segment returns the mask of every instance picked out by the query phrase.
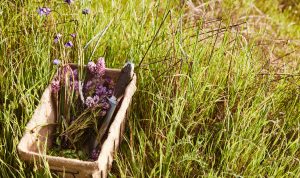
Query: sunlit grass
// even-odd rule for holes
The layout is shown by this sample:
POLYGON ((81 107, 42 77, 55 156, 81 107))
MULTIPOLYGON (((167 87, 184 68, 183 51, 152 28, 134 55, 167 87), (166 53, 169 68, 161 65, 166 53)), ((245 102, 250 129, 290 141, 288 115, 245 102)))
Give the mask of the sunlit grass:
POLYGON ((136 64, 137 84, 138 89, 134 97, 127 122, 125 136, 112 168, 111 175, 115 177, 218 177, 256 176, 277 177, 300 177, 300 89, 299 34, 300 24, 292 18, 290 11, 280 12, 275 6, 283 1, 274 2, 274 7, 268 8, 273 1, 265 3, 247 0, 241 2, 229 1, 220 4, 222 11, 219 6, 207 3, 207 17, 200 14, 192 20, 185 15, 192 11, 187 4, 180 6, 180 2, 172 1, 131 0, 127 1, 79 1, 69 6, 62 1, 41 2, 3 0, 0 4, 0 133, 0 172, 3 177, 50 177, 48 166, 45 162, 45 169, 38 170, 36 166, 25 164, 18 156, 16 147, 38 103, 43 91, 56 71, 52 64, 53 59, 58 58, 66 62, 87 63, 96 45, 92 60, 104 55, 108 67, 119 68, 129 59, 136 64), (40 17, 35 10, 41 6, 48 6, 57 11, 46 17, 40 17), (70 33, 77 33, 74 49, 63 49, 63 43, 71 39, 70 33), (52 42, 56 33, 63 33, 63 40, 59 47, 52 42), (107 27, 111 24, 97 45, 97 37, 84 49, 89 41, 107 27), (80 14, 83 8, 90 8, 92 12, 88 15, 80 14), (259 21, 252 15, 260 15, 259 21), (214 11, 210 10, 210 6, 215 7, 214 11), (260 10, 260 14, 251 4, 260 10), (228 28, 239 23, 236 27, 228 28))

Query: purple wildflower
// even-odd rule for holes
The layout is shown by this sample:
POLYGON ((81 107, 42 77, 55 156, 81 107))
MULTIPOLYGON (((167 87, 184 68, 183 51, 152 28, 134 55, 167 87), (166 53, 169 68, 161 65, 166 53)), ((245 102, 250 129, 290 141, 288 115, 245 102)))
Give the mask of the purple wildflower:
POLYGON ((103 57, 99 58, 96 64, 96 69, 95 73, 98 77, 102 77, 105 73, 105 62, 103 57))
POLYGON ((51 89, 52 93, 58 93, 58 92, 60 89, 60 84, 59 80, 53 80, 51 83, 51 89))
POLYGON ((60 60, 58 59, 54 59, 53 62, 54 65, 59 65, 60 64, 60 60))
POLYGON ((89 81, 86 82, 85 86, 85 90, 88 90, 92 87, 93 83, 93 82, 89 80, 89 81))
POLYGON ((69 71, 73 73, 70 73, 70 77, 69 75, 70 78, 70 81, 77 80, 78 80, 78 70, 76 69, 69 71))
POLYGON ((65 0, 65 2, 69 4, 69 5, 75 1, 73 0, 65 0))
POLYGON ((104 110, 108 110, 110 108, 110 104, 108 102, 104 102, 103 104, 102 102, 102 107, 104 110))
POLYGON ((95 91, 96 95, 100 96, 103 95, 107 95, 107 88, 101 85, 100 85, 98 86, 97 86, 95 91))
POLYGON ((100 100, 99 96, 95 95, 93 98, 95 104, 98 104, 100 100))
POLYGON ((91 155, 91 160, 92 158, 95 162, 97 160, 100 152, 99 150, 93 149, 91 155))
POLYGON ((46 16, 50 14, 51 10, 50 8, 46 7, 39 7, 37 10, 38 14, 41 16, 45 15, 46 16))
POLYGON ((73 69, 73 74, 75 79, 79 78, 78 77, 78 70, 76 68, 74 71, 73 69))
POLYGON ((82 14, 86 15, 90 13, 90 9, 85 8, 85 9, 82 10, 82 14))
POLYGON ((72 42, 70 41, 66 43, 65 46, 65 47, 70 48, 74 46, 72 42))
POLYGON ((85 103, 88 108, 89 106, 89 108, 94 106, 95 105, 94 100, 93 98, 89 96, 88 98, 87 96, 85 103))
POLYGON ((72 81, 70 87, 73 88, 73 86, 75 91, 79 91, 79 82, 78 81, 74 81, 73 83, 72 81))
POLYGON ((70 34, 71 37, 75 38, 76 37, 76 33, 74 33, 70 34))
POLYGON ((97 95, 93 96, 95 97, 88 96, 86 99, 86 103, 85 103, 88 108, 96 106, 99 102, 100 101, 100 97, 97 95))
POLYGON ((96 64, 94 62, 90 61, 91 62, 88 62, 87 66, 89 71, 93 74, 95 73, 96 69, 96 64))
POLYGON ((59 32, 57 35, 56 33, 56 36, 54 38, 54 43, 58 43, 60 39, 62 36, 59 32))
POLYGON ((90 72, 98 77, 102 77, 105 73, 105 63, 104 58, 100 57, 102 58, 99 58, 96 64, 94 62, 90 61, 87 66, 90 72))

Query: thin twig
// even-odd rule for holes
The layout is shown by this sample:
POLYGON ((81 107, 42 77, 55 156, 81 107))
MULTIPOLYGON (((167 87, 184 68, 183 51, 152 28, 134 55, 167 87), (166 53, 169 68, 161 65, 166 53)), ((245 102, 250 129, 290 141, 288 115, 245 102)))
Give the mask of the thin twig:
MULTIPOLYGON (((211 59, 213 55, 217 40, 219 35, 218 36, 219 32, 218 30, 217 35, 214 42, 213 47, 211 51, 210 58, 209 56, 208 62, 208 66, 210 63, 211 59)), ((223 21, 220 21, 219 25, 219 29, 220 29, 221 23, 223 21)))
POLYGON ((283 55, 284 56, 281 56, 276 59, 271 62, 273 62, 277 61, 283 58, 288 56, 297 51, 298 50, 293 50, 295 51, 292 51, 283 55))
POLYGON ((237 27, 246 23, 245 21, 237 24, 235 24, 231 25, 227 27, 224 27, 220 28, 220 24, 219 23, 219 27, 215 29, 210 30, 208 31, 193 35, 186 37, 184 40, 189 37, 190 38, 200 35, 206 34, 208 33, 212 33, 216 31, 218 31, 218 32, 222 30, 228 31, 226 30, 229 29, 237 27))
POLYGON ((256 75, 271 75, 284 76, 300 76, 300 74, 296 74, 286 73, 259 73, 256 75))
POLYGON ((142 63, 145 58, 145 57, 147 54, 149 50, 157 36, 161 28, 170 12, 170 9, 167 14, 165 16, 160 25, 153 38, 144 55, 138 66, 138 69, 140 67, 142 63))
MULTIPOLYGON (((210 19, 212 20, 203 21, 202 24, 207 24, 220 21, 221 20, 223 19, 210 19)), ((200 26, 198 25, 192 25, 187 27, 186 27, 182 29, 183 31, 193 28, 200 26)), ((141 42, 141 44, 144 44, 148 42, 152 41, 152 39, 148 40, 146 40, 141 42)), ((178 31, 174 31, 176 32, 172 32, 169 34, 177 34, 178 31)), ((166 40, 162 40, 160 43, 161 45, 162 43, 167 41, 167 39, 166 40)))
MULTIPOLYGON (((155 77, 154 78, 155 81, 157 82, 160 77, 166 73, 172 70, 174 66, 176 66, 180 61, 181 63, 182 59, 180 59, 176 62, 166 70, 159 74, 155 77)), ((150 84, 152 83, 148 83, 144 88, 147 88, 149 85, 150 84)))

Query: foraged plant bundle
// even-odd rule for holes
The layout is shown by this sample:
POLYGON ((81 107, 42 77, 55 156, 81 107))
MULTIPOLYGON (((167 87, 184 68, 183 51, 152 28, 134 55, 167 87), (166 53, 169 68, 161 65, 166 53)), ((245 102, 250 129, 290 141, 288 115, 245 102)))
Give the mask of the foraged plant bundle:
POLYGON ((99 58, 96 63, 91 61, 87 64, 87 68, 81 70, 75 66, 68 64, 62 65, 58 71, 51 84, 52 94, 55 104, 56 102, 57 124, 57 128, 54 135, 55 141, 53 149, 50 151, 56 152, 61 155, 84 159, 88 157, 95 159, 97 158, 99 151, 93 150, 91 154, 86 150, 90 150, 87 146, 92 135, 97 135, 101 122, 105 116, 110 107, 108 100, 108 98, 112 96, 113 90, 115 85, 112 79, 105 75, 105 63, 104 58, 99 58), (84 79, 81 81, 79 76, 84 79))

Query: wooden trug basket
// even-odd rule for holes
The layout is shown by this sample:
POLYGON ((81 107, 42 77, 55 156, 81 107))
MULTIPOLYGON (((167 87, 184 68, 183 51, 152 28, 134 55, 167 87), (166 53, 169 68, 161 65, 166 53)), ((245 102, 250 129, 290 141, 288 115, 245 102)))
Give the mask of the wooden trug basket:
MULTIPOLYGON (((94 161, 84 161, 76 159, 61 157, 47 155, 47 148, 51 147, 51 136, 55 128, 51 123, 55 123, 55 109, 51 97, 51 86, 48 86, 45 90, 41 98, 40 102, 31 119, 26 126, 26 130, 17 147, 20 158, 30 163, 39 162, 45 160, 49 163, 50 170, 66 177, 73 177, 77 178, 86 177, 100 178, 107 177, 112 165, 114 153, 116 152, 123 136, 125 126, 126 112, 130 104, 132 97, 136 90, 136 76, 134 75, 132 80, 127 87, 122 101, 118 110, 108 130, 108 135, 101 148, 98 160, 94 161)), ((115 82, 120 74, 120 69, 106 69, 105 75, 111 77, 115 82)))

